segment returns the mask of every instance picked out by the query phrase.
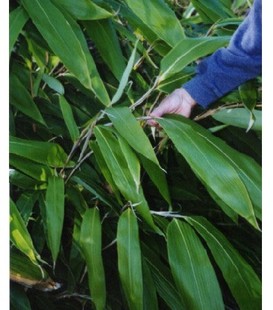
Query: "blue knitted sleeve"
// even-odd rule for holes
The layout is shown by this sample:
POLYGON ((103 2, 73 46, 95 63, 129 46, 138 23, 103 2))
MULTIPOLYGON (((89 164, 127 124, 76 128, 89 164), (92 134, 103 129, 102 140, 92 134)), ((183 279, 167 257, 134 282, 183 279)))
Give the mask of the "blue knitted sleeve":
POLYGON ((261 74, 262 55, 261 40, 262 42, 261 7, 261 0, 255 0, 253 5, 247 17, 237 29, 232 37, 228 47, 219 49, 215 53, 201 61, 197 68, 197 73, 195 77, 182 86, 187 90, 197 103, 205 108, 211 103, 237 87, 248 80, 253 78, 261 74))

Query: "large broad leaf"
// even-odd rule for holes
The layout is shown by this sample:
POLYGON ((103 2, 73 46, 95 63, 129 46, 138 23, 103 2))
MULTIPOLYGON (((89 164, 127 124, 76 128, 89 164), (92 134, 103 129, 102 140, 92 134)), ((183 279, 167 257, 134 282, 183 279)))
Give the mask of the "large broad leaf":
POLYGON ((179 72, 185 67, 189 64, 198 59, 212 53, 221 47, 225 46, 229 41, 230 37, 205 37, 201 38, 186 38, 181 40, 161 61, 160 66, 160 82, 179 72))
POLYGON ((18 78, 18 77, 13 74, 12 73, 9 80, 10 82, 10 101, 12 105, 13 105, 20 111, 34 120, 44 125, 46 125, 46 124, 40 112, 27 89, 25 87, 22 83, 18 78))
POLYGON ((79 137, 80 133, 77 125, 74 118, 72 109, 70 105, 67 101, 64 96, 60 96, 59 98, 59 102, 60 106, 63 116, 65 123, 69 132, 71 138, 74 143, 79 137))
POLYGON ((142 0, 138 1, 130 0, 125 0, 125 1, 131 9, 151 30, 156 33, 158 37, 167 43, 171 46, 175 46, 181 39, 185 37, 183 28, 174 13, 163 0, 152 0, 148 1, 142 0))
POLYGON ((75 19, 80 20, 95 20, 108 18, 112 16, 112 14, 89 0, 76 0, 78 1, 70 0, 53 0, 53 2, 68 11, 75 19))
POLYGON ((83 23, 85 27, 88 35, 92 38, 101 56, 116 78, 120 80, 126 67, 126 66, 118 38, 117 34, 114 28, 112 20, 108 19, 109 20, 105 20, 87 21, 83 23), (111 53, 108 52, 111 50, 111 53))
MULTIPOLYGON (((246 129, 248 128, 250 117, 250 113, 247 109, 243 108, 235 108, 231 109, 222 109, 213 114, 212 117, 218 121, 219 121, 225 124, 234 126, 246 129)), ((255 118, 255 120, 251 128, 252 130, 261 131, 262 129, 262 112, 259 110, 253 110, 252 112, 255 118)))
POLYGON ((23 5, 33 22, 47 42, 50 47, 56 55, 60 57, 65 66, 74 74, 85 87, 91 89, 92 85, 87 61, 83 50, 78 39, 67 20, 58 8, 49 0, 22 0, 23 5))
POLYGON ((144 196, 142 188, 139 185, 141 180, 136 180, 137 175, 139 179, 138 165, 136 163, 129 168, 129 164, 131 163, 131 160, 137 160, 134 154, 128 145, 126 148, 127 155, 122 154, 125 149, 120 147, 119 141, 110 131, 106 129, 101 126, 96 126, 94 130, 95 135, 97 139, 98 145, 114 181, 116 185, 122 194, 127 200, 136 205, 136 210, 154 230, 159 232, 158 228, 154 224, 147 202, 144 196), (132 173, 132 169, 134 169, 134 166, 137 170, 132 173), (128 157, 130 159, 128 162, 128 157))
MULTIPOLYGON (((62 167, 66 164, 67 158, 67 155, 62 148, 62 147, 55 143, 35 141, 13 137, 10 137, 9 143, 9 150, 11 154, 15 154, 39 163, 47 165, 58 168, 58 167, 62 167)), ((69 167, 73 164, 71 162, 67 163, 69 167)))
POLYGON ((211 264, 206 251, 201 242, 190 225, 175 219, 169 225, 167 231, 167 236, 168 256, 173 276, 177 287, 181 295, 182 300, 184 301, 188 309, 198 310, 201 309, 224 309, 224 306, 220 289, 214 270, 211 264))
POLYGON ((25 10, 20 6, 17 7, 17 8, 9 13, 9 54, 11 54, 12 49, 23 27, 29 18, 29 17, 25 10))
POLYGON ((60 248, 62 232, 63 228, 64 216, 64 180, 60 177, 53 176, 48 178, 48 185, 46 193, 46 198, 45 202, 46 210, 46 222, 48 239, 49 247, 51 251, 54 264, 56 263, 57 258, 60 248))
POLYGON ((39 256, 35 248, 34 247, 31 237, 23 220, 15 204, 11 199, 10 201, 10 238, 12 243, 23 253, 30 259, 33 264, 38 265, 39 256))
MULTIPOLYGON (((253 204, 250 198, 251 190, 255 190, 254 195, 260 195, 259 189, 261 188, 260 183, 259 176, 253 178, 256 167, 258 172, 258 165, 253 162, 253 167, 248 167, 244 164, 243 166, 240 165, 242 156, 241 154, 225 144, 221 139, 215 137, 204 128, 190 120, 180 117, 174 117, 167 119, 159 119, 158 122, 164 129, 175 145, 178 150, 185 158, 195 173, 202 181, 211 190, 228 206, 244 218, 257 229, 258 225, 255 216, 253 204)), ((249 162, 250 159, 246 156, 243 157, 249 162)), ((260 197, 255 197, 256 201, 260 197)), ((257 208, 257 214, 259 213, 259 209, 257 208)))
POLYGON ((106 297, 106 291, 104 270, 102 258, 101 235, 101 224, 99 212, 98 208, 89 209, 84 213, 80 232, 80 246, 85 258, 87 266, 89 287, 92 300, 97 308, 95 309, 101 310, 105 309, 106 297))
POLYGON ((260 280, 252 268, 241 256, 220 231, 219 231, 203 217, 186 217, 186 219, 198 232, 202 236, 206 242, 227 283, 241 310, 254 309, 261 309, 261 282, 260 280))
POLYGON ((137 220, 135 216, 129 207, 125 212, 123 212, 119 219, 117 233, 118 266, 119 273, 123 289, 130 309, 143 310, 143 283, 142 270, 141 251, 139 242, 138 229, 138 225, 137 220))

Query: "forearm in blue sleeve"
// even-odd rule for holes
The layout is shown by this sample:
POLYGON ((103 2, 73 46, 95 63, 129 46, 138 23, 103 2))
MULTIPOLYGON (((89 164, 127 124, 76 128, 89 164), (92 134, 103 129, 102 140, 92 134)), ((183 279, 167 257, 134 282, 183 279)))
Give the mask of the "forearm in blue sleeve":
POLYGON ((236 31, 232 37, 228 47, 219 49, 213 54, 201 62, 198 66, 196 76, 191 80, 183 85, 183 86, 197 103, 205 108, 211 103, 245 82, 261 74, 261 41, 262 37, 261 14, 261 0, 255 0, 249 14, 236 31))

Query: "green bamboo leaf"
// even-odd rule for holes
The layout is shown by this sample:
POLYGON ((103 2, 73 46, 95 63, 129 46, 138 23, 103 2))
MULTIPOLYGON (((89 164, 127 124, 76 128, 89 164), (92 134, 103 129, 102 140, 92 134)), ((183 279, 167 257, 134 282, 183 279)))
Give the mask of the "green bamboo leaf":
POLYGON ((21 286, 13 285, 11 283, 10 290, 10 309, 30 310, 31 310, 31 306, 28 298, 25 291, 25 288, 21 286))
POLYGON ((229 41, 231 37, 226 37, 215 37, 193 38, 187 38, 180 40, 170 52, 161 60, 160 67, 160 72, 159 76, 160 82, 164 80, 179 72, 189 64, 198 59, 212 53, 221 47, 225 46, 229 41))
POLYGON ((44 189, 47 187, 46 186, 45 182, 38 181, 14 169, 10 169, 9 172, 9 180, 11 184, 16 186, 21 189, 27 190, 32 189, 30 190, 44 189))
POLYGON ((168 256, 173 276, 177 287, 181 295, 182 300, 184 301, 188 309, 224 309, 224 306, 220 289, 214 270, 211 264, 206 251, 193 229, 187 224, 175 219, 169 225, 167 231, 167 236, 168 256))
POLYGON ((13 74, 12 73, 9 80, 10 84, 10 101, 12 105, 13 105, 20 111, 34 120, 44 125, 46 125, 46 124, 40 112, 27 89, 25 87, 19 79, 13 74))
POLYGON ((118 265, 119 274, 123 289, 130 309, 143 310, 143 279, 142 272, 141 251, 139 241, 138 229, 138 225, 137 220, 131 209, 128 208, 127 210, 123 212, 118 221, 117 236, 118 265))
POLYGON ((23 6, 18 6, 18 7, 9 13, 9 55, 11 54, 13 47, 19 35, 25 24, 29 18, 28 14, 26 12, 22 7, 23 6))
POLYGON ((111 101, 111 105, 115 104, 121 97, 128 82, 129 76, 132 70, 135 60, 136 53, 138 42, 138 40, 135 44, 134 48, 130 57, 128 63, 120 81, 118 88, 111 101))
POLYGON ((126 140, 131 147, 139 153, 160 167, 159 163, 152 146, 148 138, 139 123, 135 118, 129 108, 125 107, 119 107, 117 108, 107 108, 106 113, 113 123, 114 126, 122 137, 126 140))
MULTIPOLYGON (((37 141, 22 139, 15 137, 11 136, 9 142, 10 142, 9 146, 9 150, 11 154, 15 154, 22 157, 29 159, 35 162, 47 165, 58 168, 59 167, 63 167, 66 163, 67 159, 67 155, 62 148, 62 147, 55 143, 37 141)), ((74 164, 70 161, 67 166, 71 166, 74 164)))
POLYGON ((171 309, 178 310, 186 310, 186 308, 183 304, 180 298, 180 296, 176 288, 172 282, 166 276, 162 271, 161 266, 159 267, 149 260, 147 259, 148 264, 151 270, 152 275, 156 288, 157 291, 159 295, 171 309))
POLYGON ((122 25, 118 23, 115 24, 115 27, 122 36, 124 36, 132 42, 134 42, 136 37, 142 37, 146 38, 149 43, 153 44, 154 48, 160 55, 164 55, 170 50, 170 46, 166 43, 161 40, 158 40, 158 35, 144 22, 125 4, 123 3, 110 0, 111 1, 111 5, 116 12, 118 11, 123 18, 128 21, 128 23, 131 27, 134 32, 129 31, 122 25))
POLYGON ((192 67, 188 67, 190 66, 186 67, 182 70, 176 74, 173 75, 169 78, 165 79, 158 85, 157 90, 164 92, 169 94, 170 93, 176 89, 181 87, 181 85, 182 85, 192 78, 195 74, 195 69, 192 67))
POLYGON ((164 129, 175 145, 177 149, 185 158, 195 173, 210 190, 214 191, 217 196, 223 200, 223 202, 240 215, 256 228, 259 228, 255 217, 254 208, 250 197, 250 193, 247 189, 255 188, 255 194, 259 195, 260 184, 258 179, 249 179, 250 175, 254 175, 252 171, 255 167, 240 166, 238 162, 240 159, 240 153, 227 146, 218 138, 215 137, 205 129, 190 120, 180 117, 174 117, 167 119, 159 119, 158 122, 164 129))
POLYGON ((64 95, 64 88, 61 82, 59 81, 55 78, 47 74, 43 74, 42 76, 42 80, 52 89, 61 95, 64 95))
POLYGON ((156 186, 160 193, 167 203, 171 206, 171 200, 169 190, 169 186, 168 186, 165 173, 156 164, 145 157, 141 155, 139 155, 141 163, 143 167, 149 176, 152 181, 156 186))
POLYGON ((105 178, 109 185, 116 198, 120 205, 122 205, 122 203, 118 188, 115 183, 112 176, 107 164, 105 161, 103 156, 97 143, 95 142, 91 142, 90 146, 94 153, 96 160, 96 161, 98 164, 101 172, 105 178))
POLYGON ((171 203, 168 188, 165 175, 162 170, 159 163, 152 146, 148 138, 144 132, 142 128, 133 115, 130 110, 126 107, 119 107, 117 108, 107 108, 106 112, 113 123, 115 127, 119 133, 135 151, 142 155, 140 158, 144 167, 149 175, 151 179, 157 187, 164 198, 170 205, 171 203))
POLYGON ((193 226, 206 242, 216 262, 221 270, 226 282, 228 285, 241 310, 254 309, 261 309, 261 282, 260 280, 252 268, 241 256, 225 237, 225 236, 203 217, 196 216, 192 217, 186 217, 185 219, 193 226))
POLYGON ((46 220, 48 240, 49 245, 54 263, 55 264, 57 259, 60 248, 61 242, 61 237, 63 228, 64 216, 64 180, 60 177, 52 176, 48 178, 48 185, 46 193, 45 203, 46 209, 46 220))
POLYGON ((70 105, 67 101, 64 96, 59 96, 59 102, 62 113, 65 123, 67 127, 72 141, 75 142, 79 137, 80 133, 77 125, 74 118, 72 109, 70 105))
MULTIPOLYGON (((85 36, 83 32, 77 22, 72 18, 70 14, 63 10, 62 9, 62 5, 61 7, 57 1, 56 2, 56 6, 58 3, 58 8, 62 12, 69 24, 75 36, 78 40, 85 57, 87 64, 87 68, 88 68, 91 79, 91 87, 90 89, 100 101, 100 102, 106 106, 110 104, 110 99, 104 84, 100 77, 99 73, 97 69, 96 64, 89 50, 85 36)), ((83 92, 84 92, 88 90, 84 89, 83 92)))
POLYGON ((129 0, 125 0, 125 1, 133 12, 154 32, 156 33, 158 37, 167 43, 171 46, 175 46, 181 39, 185 37, 184 31, 180 23, 175 14, 165 2, 161 0, 155 0, 147 1, 143 0, 139 1, 129 0))
POLYGON ((77 0, 76 2, 73 0, 53 0, 52 2, 56 5, 58 5, 68 11, 75 19, 80 20, 95 20, 108 18, 112 16, 112 14, 89 0, 77 0))
POLYGON ((98 208, 89 209, 84 213, 80 232, 80 246, 85 258, 87 266, 88 276, 88 280, 91 298, 95 305, 97 310, 101 310, 105 309, 106 297, 106 291, 104 270, 102 258, 101 233, 101 224, 99 212, 98 208))
POLYGON ((232 12, 231 7, 232 2, 229 0, 214 0, 210 1, 200 0, 193 0, 192 3, 200 15, 204 22, 213 23, 218 21, 218 20, 223 18, 234 17, 234 13, 232 12))
POLYGON ((30 259, 32 263, 38 266, 38 261, 40 258, 35 248, 34 247, 31 237, 19 212, 16 205, 15 204, 11 199, 10 201, 10 237, 11 241, 16 247, 30 259))
POLYGON ((47 166, 36 163, 28 159, 12 154, 10 154, 9 158, 9 162, 12 167, 14 167, 29 176, 37 180, 42 181, 47 181, 48 176, 53 174, 53 170, 47 166))
MULTIPOLYGON (((96 126, 94 130, 95 135, 97 139, 98 145, 110 171, 113 179, 119 189, 124 196, 130 200, 134 197, 137 197, 136 192, 137 194, 137 189, 133 178, 131 175, 129 168, 123 155, 118 144, 118 142, 114 136, 106 129, 100 126, 96 126)), ((134 198, 133 202, 137 202, 134 198)))
MULTIPOLYGON (((97 139, 98 145, 110 172, 112 176, 113 180, 120 191, 125 198, 133 204, 136 205, 136 209, 138 213, 142 216, 151 228, 160 233, 159 229, 155 225, 151 216, 149 208, 141 187, 137 186, 136 185, 134 177, 131 173, 131 169, 133 168, 128 166, 131 161, 127 161, 128 156, 123 154, 122 150, 119 145, 118 141, 110 131, 106 129, 101 126, 96 126, 94 130, 95 135, 97 139)), ((138 174, 138 172, 134 172, 134 176, 138 174)), ((127 152, 130 150, 127 146, 127 152)))
POLYGON ((87 33, 93 40, 100 54, 104 61, 117 79, 120 80, 126 67, 119 40, 111 19, 105 20, 87 21, 82 24, 85 26, 87 33), (111 50, 111 53, 108 52, 111 50))
POLYGON ((91 89, 92 85, 87 61, 83 50, 78 39, 67 20, 58 8, 49 0, 22 0, 23 5, 33 22, 47 42, 50 47, 57 56, 61 59, 64 64, 79 80, 85 87, 91 89))
POLYGON ((17 207, 20 213, 22 218, 26 224, 27 224, 31 216, 34 205, 38 198, 39 194, 38 192, 30 192, 26 191, 22 193, 16 202, 17 207))
POLYGON ((113 207, 113 202, 106 194, 94 181, 90 180, 90 178, 85 179, 81 177, 72 176, 71 181, 75 182, 76 184, 81 186, 93 195, 94 195, 95 198, 98 199, 107 205, 111 208, 113 207))
MULTIPOLYGON (((228 125, 236 126, 237 127, 247 129, 249 123, 250 115, 249 111, 248 111, 244 108, 236 108, 232 109, 222 109, 213 114, 212 117, 218 121, 228 125)), ((259 110, 253 110, 253 113, 255 117, 255 120, 253 125, 250 129, 257 131, 261 131, 262 129, 262 112, 259 110)))
POLYGON ((152 275, 151 271, 148 264, 145 260, 146 259, 142 259, 143 273, 143 288, 144 286, 143 295, 143 310, 155 310, 159 309, 158 305, 156 289, 152 275))
POLYGON ((118 137, 118 141, 121 151, 123 155, 126 160, 129 170, 135 184, 136 191, 139 192, 140 186, 140 164, 138 159, 136 155, 128 144, 122 137, 118 137))
POLYGON ((256 105, 257 101, 257 93, 256 80, 252 80, 248 81, 244 84, 239 86, 239 93, 242 101, 245 107, 249 112, 248 126, 247 127, 246 132, 247 132, 251 129, 252 129, 256 121, 256 117, 254 113, 254 109, 256 105))

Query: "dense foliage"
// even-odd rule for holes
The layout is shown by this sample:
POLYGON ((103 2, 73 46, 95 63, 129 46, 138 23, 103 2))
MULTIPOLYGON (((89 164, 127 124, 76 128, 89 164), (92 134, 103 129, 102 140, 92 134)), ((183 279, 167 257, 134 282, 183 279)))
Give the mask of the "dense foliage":
POLYGON ((160 129, 151 128, 146 124, 147 114, 167 94, 194 76, 197 61, 226 45, 251 5, 247 0, 192 1, 156 0, 20 0, 10 2, 10 177, 11 191, 10 215, 11 309, 217 309, 261 309, 261 78, 250 81, 217 102, 207 111, 196 108, 191 119, 169 115, 159 121, 160 129))

